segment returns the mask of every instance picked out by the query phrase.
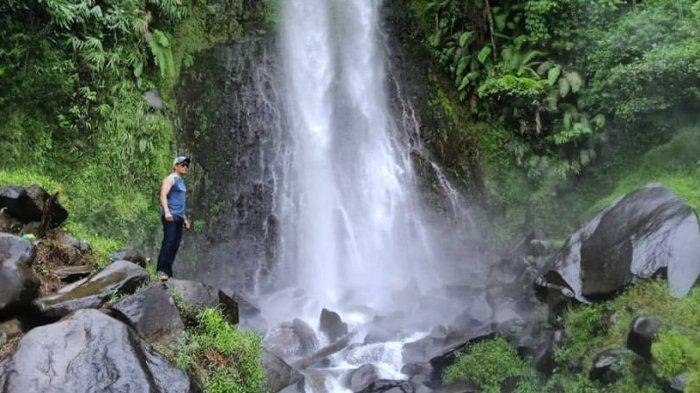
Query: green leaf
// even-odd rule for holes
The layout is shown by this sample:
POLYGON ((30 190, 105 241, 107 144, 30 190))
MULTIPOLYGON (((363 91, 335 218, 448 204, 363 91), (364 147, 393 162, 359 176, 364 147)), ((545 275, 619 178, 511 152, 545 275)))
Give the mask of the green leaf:
POLYGON ((460 35, 459 40, 459 45, 460 47, 464 47, 470 40, 473 34, 471 31, 466 31, 460 35))
POLYGON ((139 150, 142 154, 143 153, 145 152, 147 147, 147 142, 149 142, 145 139, 141 139, 139 142, 139 150))
POLYGON ((484 46, 479 52, 477 56, 477 60, 478 59, 480 63, 484 64, 492 52, 492 50, 490 46, 484 46))
POLYGON ((568 81, 570 85, 572 93, 577 93, 581 88, 583 85, 583 81, 579 73, 575 72, 576 71, 573 71, 565 73, 565 77, 568 81))
POLYGON ((556 82, 560 75, 562 70, 560 66, 556 66, 548 70, 548 75, 547 79, 550 86, 553 86, 556 82))
POLYGON ((606 121, 605 116, 602 114, 598 114, 594 117, 593 117, 592 121, 595 126, 599 128, 604 126, 606 121))
MULTIPOLYGON (((547 72, 552 69, 553 65, 553 63, 549 61, 545 61, 538 66, 536 71, 539 75, 543 75, 547 72)), ((550 85, 552 85, 551 82, 550 85)))
POLYGON ((565 78, 560 78, 559 81, 559 93, 562 98, 566 97, 569 94, 571 87, 568 80, 565 78))
POLYGON ((456 76, 461 76, 466 69, 466 68, 469 64, 469 57, 467 56, 463 56, 460 60, 457 67, 456 72, 456 76))

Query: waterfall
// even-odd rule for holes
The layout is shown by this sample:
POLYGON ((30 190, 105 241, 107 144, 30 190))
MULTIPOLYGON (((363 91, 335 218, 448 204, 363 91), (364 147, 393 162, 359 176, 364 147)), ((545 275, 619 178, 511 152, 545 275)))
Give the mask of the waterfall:
POLYGON ((389 108, 385 45, 379 30, 379 10, 382 2, 375 0, 291 0, 284 2, 281 42, 289 118, 291 159, 284 195, 280 196, 281 246, 278 270, 288 285, 301 288, 322 307, 341 309, 350 304, 363 305, 378 309, 389 308, 395 303, 394 293, 413 281, 419 288, 434 285, 438 280, 440 262, 436 257, 431 231, 426 226, 408 146, 389 108))

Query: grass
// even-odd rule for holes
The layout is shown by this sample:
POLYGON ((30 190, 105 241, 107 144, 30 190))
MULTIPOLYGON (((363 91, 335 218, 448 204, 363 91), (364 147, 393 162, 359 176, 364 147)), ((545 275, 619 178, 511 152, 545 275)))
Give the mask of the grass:
POLYGON ((239 330, 228 322, 220 310, 208 308, 201 311, 198 316, 198 326, 188 329, 184 342, 178 351, 175 360, 177 366, 192 373, 201 384, 206 393, 261 393, 265 391, 266 375, 261 361, 262 351, 261 343, 262 339, 259 335, 253 332, 239 330))

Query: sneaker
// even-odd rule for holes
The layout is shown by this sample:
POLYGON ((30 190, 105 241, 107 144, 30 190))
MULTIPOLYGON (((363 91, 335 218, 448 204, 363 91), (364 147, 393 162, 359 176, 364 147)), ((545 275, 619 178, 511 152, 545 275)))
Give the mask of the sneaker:
POLYGON ((166 273, 161 273, 163 272, 159 273, 158 274, 158 278, 162 281, 166 281, 170 279, 170 275, 169 277, 166 273))

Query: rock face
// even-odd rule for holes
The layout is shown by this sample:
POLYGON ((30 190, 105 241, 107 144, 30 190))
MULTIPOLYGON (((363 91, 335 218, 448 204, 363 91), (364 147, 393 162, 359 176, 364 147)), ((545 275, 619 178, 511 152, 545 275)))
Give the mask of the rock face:
POLYGON ((669 285, 674 296, 685 296, 700 275, 700 229, 695 211, 670 191, 662 186, 651 185, 637 190, 623 197, 590 221, 587 225, 571 235, 566 244, 555 257, 551 267, 540 281, 540 285, 554 289, 583 301, 610 297, 636 278, 647 278, 667 268, 669 285))
POLYGON ((166 347, 175 347, 184 333, 184 325, 174 301, 165 285, 159 283, 150 286, 112 304, 110 308, 119 312, 125 317, 141 336, 151 343, 157 343, 166 347))
POLYGON ((659 319, 655 317, 642 316, 633 319, 627 339, 627 347, 646 359, 651 359, 651 347, 661 326, 661 323, 659 319))
POLYGON ((230 323, 234 324, 238 324, 239 320, 238 303, 219 289, 195 281, 172 279, 167 281, 167 284, 174 296, 181 299, 195 310, 200 310, 207 307, 219 307, 227 318, 230 323))
POLYGON ((8 186, 0 189, 0 208, 5 207, 8 214, 24 223, 27 223, 45 220, 50 228, 54 228, 60 225, 68 216, 67 211, 58 203, 55 195, 51 196, 41 187, 37 185, 33 185, 28 187, 8 186))
POLYGON ((178 392, 194 392, 187 374, 171 365, 126 325, 96 310, 81 310, 62 321, 33 329, 22 338, 14 354, 0 365, 0 386, 4 393, 49 392, 178 392))
POLYGON ((148 280, 149 276, 144 269, 128 261, 116 261, 101 271, 85 279, 76 282, 63 288, 56 293, 42 298, 36 299, 34 303, 41 313, 48 318, 59 318, 65 316, 74 311, 86 308, 99 308, 111 294, 131 293, 148 280))
POLYGON ((324 333, 328 338, 332 342, 345 335, 348 334, 348 325, 342 321, 340 317, 337 313, 324 308, 321 313, 320 318, 320 331, 324 333))
POLYGON ((28 241, 17 236, 2 233, 0 236, 0 315, 11 308, 28 304, 35 296, 40 283, 36 275, 30 266, 33 260, 36 247, 28 241))

